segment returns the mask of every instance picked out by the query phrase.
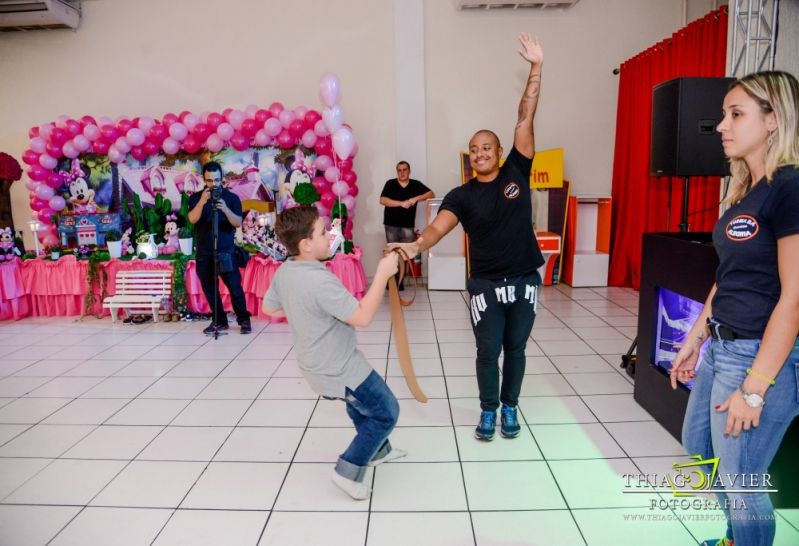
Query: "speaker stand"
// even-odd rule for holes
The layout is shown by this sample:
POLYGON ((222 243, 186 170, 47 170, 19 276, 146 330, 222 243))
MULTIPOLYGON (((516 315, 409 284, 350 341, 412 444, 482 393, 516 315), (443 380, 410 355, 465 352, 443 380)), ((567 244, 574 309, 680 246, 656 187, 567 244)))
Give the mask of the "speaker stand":
POLYGON ((685 176, 683 179, 683 198, 682 211, 681 222, 679 225, 679 231, 686 234, 689 230, 688 217, 689 195, 689 177, 685 176))

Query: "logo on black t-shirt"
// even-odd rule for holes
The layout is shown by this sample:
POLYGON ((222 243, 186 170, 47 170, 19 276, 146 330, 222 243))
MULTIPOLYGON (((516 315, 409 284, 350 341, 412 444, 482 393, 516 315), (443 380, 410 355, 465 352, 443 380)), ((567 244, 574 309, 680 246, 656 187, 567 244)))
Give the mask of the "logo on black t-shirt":
POLYGON ((735 242, 740 242, 748 240, 754 237, 759 231, 759 225, 757 219, 749 215, 739 215, 732 219, 726 226, 726 232, 727 238, 735 242))
POLYGON ((514 182, 509 182, 505 187, 503 191, 505 197, 512 200, 518 198, 521 193, 519 186, 514 182))

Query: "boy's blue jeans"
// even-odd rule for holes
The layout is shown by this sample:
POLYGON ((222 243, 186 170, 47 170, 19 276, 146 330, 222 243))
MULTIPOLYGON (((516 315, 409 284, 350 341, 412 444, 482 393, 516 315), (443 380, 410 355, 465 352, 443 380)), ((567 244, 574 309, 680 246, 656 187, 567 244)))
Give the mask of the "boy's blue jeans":
MULTIPOLYGON (((683 444, 689 455, 700 455, 704 458, 720 457, 717 475, 723 478, 728 489, 763 489, 772 487, 756 487, 737 481, 731 488, 726 475, 756 474, 761 482, 769 467, 791 422, 799 413, 799 343, 795 345, 772 387, 767 392, 758 427, 742 432, 738 438, 723 435, 728 413, 719 413, 714 408, 724 402, 743 382, 760 346, 761 340, 742 340, 726 341, 712 339, 698 370, 689 400, 683 426, 683 444)), ((773 508, 768 493, 716 493, 728 522, 727 537, 744 546, 769 546, 773 543, 776 525, 773 508)))
POLYGON ((388 438, 396 423, 399 415, 399 405, 394 395, 380 376, 373 370, 355 390, 346 389, 346 410, 356 429, 356 435, 344 453, 339 457, 335 469, 337 473, 346 478, 356 481, 362 481, 370 460, 382 458, 392 449, 388 438))

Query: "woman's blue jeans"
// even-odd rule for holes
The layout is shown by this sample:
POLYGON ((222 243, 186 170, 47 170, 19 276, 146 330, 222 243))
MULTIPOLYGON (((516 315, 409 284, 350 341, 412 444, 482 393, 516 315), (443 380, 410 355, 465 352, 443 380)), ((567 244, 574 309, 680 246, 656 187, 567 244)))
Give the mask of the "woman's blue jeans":
POLYGON ((383 379, 373 370, 365 380, 354 391, 346 388, 346 410, 356 429, 356 435, 346 450, 339 458, 335 468, 336 472, 346 478, 356 481, 362 481, 370 460, 382 458, 392 449, 388 438, 398 419, 399 407, 397 400, 383 379))
MULTIPOLYGON (((767 473, 770 465, 791 422, 799 413, 799 342, 794 347, 778 376, 775 385, 767 390, 758 428, 742 431, 738 438, 723 435, 728 413, 715 411, 715 407, 723 403, 743 382, 760 346, 761 340, 744 340, 726 341, 712 339, 698 370, 690 396, 683 426, 683 444, 689 455, 700 455, 705 459, 719 457, 717 475, 723 478, 727 489, 767 489, 767 486, 754 487, 737 479, 731 487, 727 479, 728 475, 754 474, 760 477, 767 473)), ((716 493, 728 522, 727 537, 744 546, 769 546, 773 543, 776 525, 774 511, 768 493, 716 493)))

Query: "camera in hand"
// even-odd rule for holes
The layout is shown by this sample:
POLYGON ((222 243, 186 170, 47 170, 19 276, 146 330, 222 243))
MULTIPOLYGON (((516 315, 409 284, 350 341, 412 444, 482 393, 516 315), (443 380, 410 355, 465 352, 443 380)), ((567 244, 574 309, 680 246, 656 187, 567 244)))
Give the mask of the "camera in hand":
POLYGON ((222 192, 222 188, 217 186, 216 186, 212 188, 211 189, 211 199, 214 204, 218 203, 221 199, 222 192))

